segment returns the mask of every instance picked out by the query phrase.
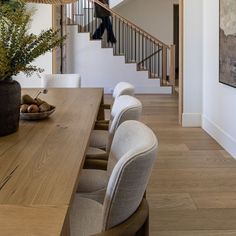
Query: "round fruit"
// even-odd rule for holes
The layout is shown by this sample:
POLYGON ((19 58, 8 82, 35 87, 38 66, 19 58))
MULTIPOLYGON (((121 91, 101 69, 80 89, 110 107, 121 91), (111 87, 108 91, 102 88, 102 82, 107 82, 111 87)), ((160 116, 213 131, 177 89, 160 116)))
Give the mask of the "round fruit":
POLYGON ((27 109, 29 113, 38 113, 39 111, 39 107, 37 105, 33 104, 29 106, 28 109, 27 109))
POLYGON ((20 110, 21 113, 27 113, 28 105, 26 104, 22 104, 20 110))
POLYGON ((51 106, 47 103, 45 102, 39 106, 39 111, 42 112, 50 111, 51 110, 51 106))

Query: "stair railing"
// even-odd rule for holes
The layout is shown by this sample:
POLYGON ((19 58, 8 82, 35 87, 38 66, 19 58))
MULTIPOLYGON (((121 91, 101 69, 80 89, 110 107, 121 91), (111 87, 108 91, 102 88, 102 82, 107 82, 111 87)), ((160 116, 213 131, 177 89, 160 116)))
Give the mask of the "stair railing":
POLYGON ((114 33, 118 42, 112 45, 104 40, 102 44, 105 47, 113 47, 114 51, 114 55, 124 55, 125 57, 126 63, 137 63, 137 70, 148 70, 150 78, 160 78, 161 84, 162 86, 167 85, 175 86, 175 45, 168 45, 163 42, 120 15, 98 0, 80 0, 75 3, 67 4, 66 8, 67 16, 67 25, 79 25, 78 32, 90 32, 91 36, 100 23, 100 19, 95 17, 94 16, 95 9, 94 4, 98 5, 110 12, 114 33))

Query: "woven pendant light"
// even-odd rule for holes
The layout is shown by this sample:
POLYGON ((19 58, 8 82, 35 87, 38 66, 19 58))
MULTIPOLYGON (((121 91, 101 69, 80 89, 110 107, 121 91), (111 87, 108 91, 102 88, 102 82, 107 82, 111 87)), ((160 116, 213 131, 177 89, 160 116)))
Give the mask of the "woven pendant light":
POLYGON ((28 3, 32 3, 43 4, 60 5, 68 4, 70 3, 74 3, 78 1, 79 0, 27 0, 28 3))

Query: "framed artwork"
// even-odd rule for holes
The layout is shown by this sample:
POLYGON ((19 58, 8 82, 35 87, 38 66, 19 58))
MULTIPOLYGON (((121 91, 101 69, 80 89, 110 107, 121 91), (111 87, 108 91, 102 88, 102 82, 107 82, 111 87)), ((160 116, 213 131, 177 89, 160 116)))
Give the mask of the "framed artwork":
POLYGON ((219 46, 220 50, 219 71, 219 80, 220 82, 233 87, 236 87, 236 0, 219 0, 220 2, 220 22, 219 37, 220 44, 219 46))

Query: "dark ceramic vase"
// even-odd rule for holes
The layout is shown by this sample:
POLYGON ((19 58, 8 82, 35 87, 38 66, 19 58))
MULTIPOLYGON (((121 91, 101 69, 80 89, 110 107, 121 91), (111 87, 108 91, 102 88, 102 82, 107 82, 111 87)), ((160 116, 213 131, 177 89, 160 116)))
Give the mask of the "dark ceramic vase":
POLYGON ((0 136, 4 136, 13 133, 17 131, 19 127, 20 106, 21 94, 21 89, 20 84, 16 81, 12 80, 8 81, 1 81, 0 79, 0 136))

